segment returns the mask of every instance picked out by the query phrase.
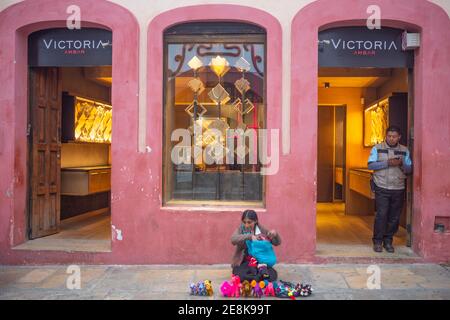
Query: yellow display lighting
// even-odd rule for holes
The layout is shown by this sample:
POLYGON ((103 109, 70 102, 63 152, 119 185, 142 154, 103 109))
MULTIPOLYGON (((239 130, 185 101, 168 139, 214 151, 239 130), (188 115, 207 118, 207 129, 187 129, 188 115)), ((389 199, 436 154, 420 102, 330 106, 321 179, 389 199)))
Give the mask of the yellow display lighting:
POLYGON ((80 97, 75 97, 75 141, 80 142, 111 143, 112 127, 112 107, 113 106, 80 97))
POLYGON ((371 106, 364 111, 364 146, 367 147, 375 145, 384 141, 385 137, 385 132, 388 126, 389 122, 388 116, 389 114, 389 106, 388 99, 385 99, 371 106))
POLYGON ((225 75, 229 70, 230 69, 228 61, 224 58, 220 56, 216 56, 216 57, 211 59, 210 66, 211 69, 219 78, 225 75))

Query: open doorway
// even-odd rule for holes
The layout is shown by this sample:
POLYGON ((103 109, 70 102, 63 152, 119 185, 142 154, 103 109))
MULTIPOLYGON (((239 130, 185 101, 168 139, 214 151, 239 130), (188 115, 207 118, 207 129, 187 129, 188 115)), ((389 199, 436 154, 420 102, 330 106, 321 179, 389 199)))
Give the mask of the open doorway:
MULTIPOLYGON (((407 146, 408 116, 408 68, 320 68, 319 73, 318 142, 317 188, 317 245, 319 254, 328 255, 359 256, 374 255, 371 249, 372 228, 376 209, 374 205, 374 196, 370 189, 371 171, 367 169, 367 159, 375 140, 381 142, 384 138, 384 132, 388 124, 395 124, 401 127, 404 132, 401 143, 407 146), (372 126, 372 132, 368 129, 372 126)), ((405 202, 399 230, 394 239, 398 256, 410 255, 410 249, 406 247, 408 239, 406 210, 408 206, 405 202)))
POLYGON ((112 121, 111 90, 112 81, 111 50, 101 51, 111 42, 111 32, 101 29, 87 28, 76 32, 61 28, 39 31, 29 36, 29 78, 28 147, 29 151, 28 164, 28 240, 14 249, 107 252, 111 250, 111 145, 112 121))
POLYGON ((401 36, 399 41, 398 36, 402 31, 388 28, 374 33, 363 27, 345 27, 326 30, 319 33, 318 108, 317 214, 316 218, 317 234, 316 255, 328 257, 355 257, 412 258, 416 257, 409 247, 411 240, 411 180, 406 182, 407 190, 402 212, 399 229, 394 238, 395 253, 375 253, 372 249, 373 224, 376 211, 373 192, 370 187, 371 171, 367 169, 367 163, 370 152, 374 145, 383 141, 386 128, 390 125, 400 126, 402 133, 401 144, 406 145, 412 153, 413 142, 411 132, 413 115, 412 84, 413 66, 411 54, 401 51, 401 36))

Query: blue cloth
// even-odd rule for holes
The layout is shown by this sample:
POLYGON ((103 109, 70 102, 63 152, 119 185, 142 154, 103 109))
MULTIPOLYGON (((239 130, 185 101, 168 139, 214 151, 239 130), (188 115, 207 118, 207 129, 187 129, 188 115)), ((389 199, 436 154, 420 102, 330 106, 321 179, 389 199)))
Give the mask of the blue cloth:
POLYGON ((271 267, 276 264, 276 258, 272 243, 266 240, 258 240, 254 241, 250 240, 246 240, 247 250, 248 248, 248 254, 253 257, 261 264, 267 264, 268 267, 271 267))
POLYGON ((377 148, 374 146, 371 151, 368 161, 368 169, 371 170, 379 170, 388 168, 388 162, 386 161, 378 161, 378 155, 377 148))
POLYGON ((408 149, 406 152, 406 154, 403 160, 403 169, 405 173, 411 173, 412 169, 412 162, 410 157, 410 153, 408 149))

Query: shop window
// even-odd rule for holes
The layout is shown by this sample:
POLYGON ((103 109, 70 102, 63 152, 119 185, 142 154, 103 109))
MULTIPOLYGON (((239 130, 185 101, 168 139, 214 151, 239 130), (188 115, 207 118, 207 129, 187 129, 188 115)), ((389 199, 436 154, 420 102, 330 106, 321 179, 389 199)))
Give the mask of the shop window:
POLYGON ((264 29, 251 25, 239 23, 190 23, 173 27, 165 31, 164 82, 164 156, 163 162, 164 178, 164 203, 168 204, 182 202, 205 204, 228 204, 235 202, 262 203, 264 196, 264 181, 259 160, 258 139, 259 129, 266 129, 266 103, 265 93, 266 77, 266 35, 264 29))

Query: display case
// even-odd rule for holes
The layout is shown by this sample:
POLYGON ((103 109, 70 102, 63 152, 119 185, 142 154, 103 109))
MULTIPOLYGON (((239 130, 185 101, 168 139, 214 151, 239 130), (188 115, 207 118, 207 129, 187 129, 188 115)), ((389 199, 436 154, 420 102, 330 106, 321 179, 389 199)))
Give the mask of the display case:
POLYGON ((365 197, 369 199, 374 199, 374 195, 371 189, 370 182, 372 177, 373 171, 371 170, 360 168, 349 169, 349 186, 350 190, 354 191, 365 197))
POLYGON ((407 93, 394 93, 390 95, 374 102, 367 106, 364 110, 364 146, 368 148, 384 141, 386 129, 391 125, 395 125, 399 127, 401 131, 401 138, 400 143, 407 146, 407 134, 408 112, 408 97, 407 93))
POLYGON ((96 166, 92 167, 80 167, 62 168, 61 173, 61 195, 84 196, 97 193, 110 191, 111 187, 110 180, 111 182, 111 166, 96 166))
POLYGON ((64 91, 62 99, 62 131, 61 142, 79 142, 102 143, 111 143, 112 119, 112 109, 111 105, 69 94, 64 91))

